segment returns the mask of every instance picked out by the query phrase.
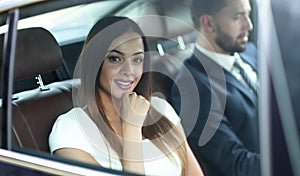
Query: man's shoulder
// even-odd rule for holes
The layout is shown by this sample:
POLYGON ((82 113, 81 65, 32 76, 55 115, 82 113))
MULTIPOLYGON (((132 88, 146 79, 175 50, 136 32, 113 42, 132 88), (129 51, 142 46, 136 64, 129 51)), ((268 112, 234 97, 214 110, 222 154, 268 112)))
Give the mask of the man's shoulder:
MULTIPOLYGON (((207 91, 210 89, 209 76, 208 69, 204 67, 204 66, 199 57, 193 54, 189 59, 185 60, 184 64, 179 73, 177 74, 175 82, 177 86, 185 90, 191 90, 191 87, 196 86, 199 91, 207 91)), ((200 57, 204 57, 206 56, 202 56, 200 57)))
POLYGON ((209 77, 212 79, 216 77, 216 76, 219 77, 215 74, 221 73, 222 76, 224 73, 224 72, 223 68, 199 50, 195 50, 193 54, 189 59, 185 60, 184 64, 185 68, 183 68, 182 67, 181 72, 185 72, 182 70, 188 70, 194 77, 202 79, 205 78, 209 77))
POLYGON ((201 63, 201 59, 202 61, 203 57, 207 57, 200 52, 199 51, 195 51, 189 58, 184 61, 184 66, 191 71, 191 70, 196 69, 197 71, 197 72, 201 70, 203 70, 203 65, 201 63))

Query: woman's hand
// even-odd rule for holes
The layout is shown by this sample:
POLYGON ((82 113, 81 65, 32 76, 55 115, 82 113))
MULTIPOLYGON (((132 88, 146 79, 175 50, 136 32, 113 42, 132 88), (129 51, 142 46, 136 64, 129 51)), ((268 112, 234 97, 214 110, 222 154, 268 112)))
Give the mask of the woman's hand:
POLYGON ((120 115, 123 120, 123 123, 127 123, 127 125, 132 125, 136 127, 142 127, 148 112, 150 106, 150 102, 142 96, 140 95, 138 95, 134 92, 130 93, 128 93, 123 95, 122 100, 122 104, 121 108, 120 115))

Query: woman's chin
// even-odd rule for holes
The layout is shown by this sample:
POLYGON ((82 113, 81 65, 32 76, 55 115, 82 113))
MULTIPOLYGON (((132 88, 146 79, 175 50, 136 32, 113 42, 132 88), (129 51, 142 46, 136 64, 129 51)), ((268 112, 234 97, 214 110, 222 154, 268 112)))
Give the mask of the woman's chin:
POLYGON ((112 93, 112 97, 115 99, 121 99, 125 93, 126 95, 127 92, 131 92, 129 91, 121 91, 123 92, 118 92, 112 93))

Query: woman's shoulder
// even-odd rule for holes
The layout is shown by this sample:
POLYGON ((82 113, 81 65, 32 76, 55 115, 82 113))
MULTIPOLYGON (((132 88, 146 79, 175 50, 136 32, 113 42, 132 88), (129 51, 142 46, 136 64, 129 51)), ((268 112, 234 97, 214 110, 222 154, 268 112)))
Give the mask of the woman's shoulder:
POLYGON ((66 112, 58 116, 57 120, 55 121, 66 121, 70 122, 72 121, 76 121, 78 116, 83 117, 88 117, 88 116, 84 111, 82 108, 78 107, 75 107, 66 112))
POLYGON ((77 108, 73 108, 66 112, 66 113, 59 115, 54 124, 52 128, 52 133, 58 131, 64 131, 64 133, 74 133, 74 131, 81 131, 82 125, 81 126, 82 122, 92 121, 91 120, 87 114, 86 114, 82 108, 76 107, 77 108))
POLYGON ((81 108, 73 108, 65 113, 59 116, 56 120, 52 128, 51 132, 49 136, 49 144, 51 152, 52 152, 60 148, 73 148, 80 149, 89 153, 91 153, 93 146, 96 145, 101 146, 103 142, 102 137, 97 127, 93 122, 86 112, 81 108), (98 139, 99 140, 95 140, 95 138, 98 139))
POLYGON ((180 122, 180 118, 178 116, 176 112, 169 102, 164 99, 159 97, 154 96, 152 97, 151 98, 151 104, 156 110, 162 114, 175 125, 180 122))

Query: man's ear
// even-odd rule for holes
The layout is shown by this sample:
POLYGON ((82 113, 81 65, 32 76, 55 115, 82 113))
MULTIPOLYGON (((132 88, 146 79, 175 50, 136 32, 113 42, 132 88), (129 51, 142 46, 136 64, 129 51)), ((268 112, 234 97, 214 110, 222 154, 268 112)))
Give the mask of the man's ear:
POLYGON ((209 32, 210 33, 215 31, 215 26, 213 17, 211 15, 205 14, 206 15, 202 15, 199 20, 200 20, 199 23, 200 21, 200 26, 202 26, 202 27, 205 32, 209 32))

